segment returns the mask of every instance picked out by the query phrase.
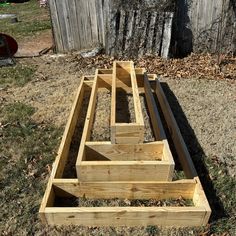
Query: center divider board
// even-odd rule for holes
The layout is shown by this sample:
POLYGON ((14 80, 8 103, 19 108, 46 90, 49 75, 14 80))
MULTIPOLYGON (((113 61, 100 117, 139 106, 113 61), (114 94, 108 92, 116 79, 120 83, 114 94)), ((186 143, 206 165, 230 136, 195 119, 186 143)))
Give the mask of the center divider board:
MULTIPOLYGON (((98 69, 98 76, 99 80, 98 83, 100 88, 105 88, 109 90, 111 90, 112 84, 112 75, 113 69, 98 69)), ((137 82, 139 93, 144 93, 144 88, 143 75, 146 70, 143 68, 134 68, 135 71, 137 82)), ((130 80, 129 83, 119 80, 117 80, 116 83, 116 87, 119 89, 121 89, 128 93, 131 93, 132 91, 130 80)), ((152 76, 154 75, 149 75, 152 76)))
MULTIPOLYGON (((139 93, 145 93, 145 96, 147 103, 151 121, 156 141, 157 140, 164 140, 166 139, 166 135, 161 121, 160 115, 153 96, 151 86, 149 82, 150 81, 155 81, 156 79, 156 75, 154 74, 147 74, 145 69, 143 68, 134 68, 137 80, 138 89, 139 93)), ((99 87, 103 87, 109 89, 107 90, 111 90, 112 80, 112 69, 98 69, 99 87)), ((119 80, 115 82, 117 88, 123 88, 121 89, 127 92, 127 93, 132 92, 132 88, 125 83, 121 83, 123 82, 119 80)), ((129 125, 125 124, 121 124, 124 130, 129 129, 129 125)), ((119 127, 119 124, 115 124, 118 125, 119 127)), ((120 129, 122 129, 121 126, 120 129)))

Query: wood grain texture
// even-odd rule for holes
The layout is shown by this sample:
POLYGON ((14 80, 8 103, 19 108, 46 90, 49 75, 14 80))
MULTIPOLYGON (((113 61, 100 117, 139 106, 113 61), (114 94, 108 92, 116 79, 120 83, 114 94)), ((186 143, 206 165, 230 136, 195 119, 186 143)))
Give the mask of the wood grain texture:
POLYGON ((90 138, 91 132, 91 128, 93 123, 95 110, 97 96, 98 84, 98 80, 97 75, 98 71, 96 69, 96 72, 95 77, 93 81, 93 85, 90 98, 87 112, 83 130, 82 136, 81 138, 79 150, 76 162, 76 168, 77 176, 79 179, 80 173, 77 167, 81 163, 84 158, 84 156, 85 142, 89 140, 90 138))
POLYGON ((197 184, 196 185, 194 194, 193 199, 194 205, 196 206, 200 206, 205 208, 205 214, 202 220, 202 225, 207 225, 208 222, 212 211, 211 210, 211 209, 206 196, 200 181, 199 177, 196 177, 194 178, 197 184))
MULTIPOLYGON (((56 179, 52 182, 54 186, 77 197, 81 197, 86 196, 86 198, 101 198, 108 199, 112 198, 131 199, 155 199, 159 200, 164 199, 177 199, 181 196, 186 199, 192 199, 196 186, 196 180, 182 180, 170 182, 156 182, 152 181, 138 182, 100 182, 81 182, 77 179, 56 179)), ((60 192, 55 189, 57 196, 60 196, 60 192)))
POLYGON ((64 51, 64 47, 63 45, 61 29, 58 16, 58 12, 56 2, 52 0, 53 1, 49 1, 50 14, 51 18, 53 34, 54 42, 55 47, 57 52, 62 52, 64 51))
POLYGON ((99 207, 87 208, 83 207, 75 208, 49 208, 49 207, 45 209, 45 213, 48 223, 54 225, 68 225, 75 224, 73 225, 96 226, 146 226, 150 225, 169 226, 197 226, 201 225, 201 219, 205 213, 203 208, 199 207, 132 207, 99 207))
POLYGON ((52 206, 54 201, 54 193, 52 187, 52 181, 56 178, 62 178, 63 172, 68 156, 69 149, 71 141, 75 128, 79 115, 80 115, 81 107, 82 102, 84 93, 83 92, 84 88, 83 77, 82 79, 76 95, 75 98, 65 129, 59 149, 55 161, 54 161, 50 177, 40 206, 39 212, 42 219, 45 223, 45 216, 44 212, 46 207, 48 206, 52 206))
POLYGON ((77 167, 80 174, 80 180, 83 181, 142 181, 148 181, 152 180, 157 181, 167 181, 169 178, 169 163, 166 161, 84 161, 77 167))
POLYGON ((166 135, 164 130, 158 109, 152 93, 152 91, 148 78, 148 76, 145 72, 144 77, 144 83, 145 95, 147 103, 148 108, 150 115, 152 126, 156 141, 157 140, 162 140, 166 139, 166 135))
POLYGON ((162 37, 162 41, 161 56, 164 58, 168 58, 169 54, 170 42, 171 42, 172 24, 174 14, 170 12, 165 12, 164 19, 164 28, 162 37))
POLYGON ((95 159, 96 152, 97 153, 105 157, 109 160, 116 161, 128 161, 145 160, 149 161, 154 160, 159 160, 161 161, 163 159, 164 145, 162 142, 151 143, 141 144, 112 144, 108 142, 107 144, 97 142, 91 143, 87 142, 86 145, 85 156, 86 154, 86 161, 88 155, 89 157, 89 153, 92 149, 94 152, 92 153, 95 159))
MULTIPOLYGON (((202 226, 207 224, 211 214, 211 210, 200 181, 169 105, 159 81, 155 81, 156 75, 141 76, 146 71, 141 68, 135 70, 124 62, 120 62, 118 71, 124 78, 125 85, 130 78, 125 76, 131 73, 141 73, 137 77, 137 85, 133 86, 131 80, 129 86, 134 87, 136 91, 145 85, 145 93, 148 93, 148 103, 153 104, 148 108, 155 111, 155 101, 152 96, 150 82, 155 82, 155 92, 182 165, 188 179, 172 181, 175 164, 167 140, 138 144, 132 144, 134 138, 130 129, 134 125, 138 128, 140 124, 133 124, 117 123, 117 127, 119 132, 117 138, 123 139, 130 144, 112 144, 112 142, 90 142, 90 136, 91 126, 94 116, 97 90, 99 86, 106 82, 111 87, 113 80, 111 70, 97 70, 95 76, 88 75, 83 77, 74 102, 59 149, 39 212, 42 222, 50 224, 67 225, 72 224, 90 226, 145 226, 149 225, 168 226, 202 226), (180 197, 193 200, 194 207, 75 207, 54 207, 56 197, 72 197, 70 196, 94 198, 148 199, 162 200, 172 198, 176 199, 180 197), (79 179, 63 179, 62 177, 72 137, 79 116, 84 93, 87 89, 91 92, 81 143, 82 150, 78 156, 76 168, 79 179), (123 137, 122 132, 127 132, 132 135, 123 137), (139 79, 144 83, 138 83, 139 79), (100 85, 101 80, 104 80, 100 85)), ((153 121, 158 116, 152 111, 153 121)))
POLYGON ((159 81, 160 80, 156 80, 156 87, 155 92, 159 102, 165 119, 169 130, 169 132, 173 141, 181 164, 187 178, 193 178, 197 176, 197 173, 190 155, 185 144, 182 136, 171 109, 169 104, 166 98, 163 90, 159 81))

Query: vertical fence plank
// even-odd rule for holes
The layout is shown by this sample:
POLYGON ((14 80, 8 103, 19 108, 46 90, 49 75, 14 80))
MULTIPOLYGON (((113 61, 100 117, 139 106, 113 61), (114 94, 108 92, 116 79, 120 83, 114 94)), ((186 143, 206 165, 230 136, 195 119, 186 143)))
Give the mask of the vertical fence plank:
POLYGON ((139 55, 142 56, 143 56, 145 51, 146 46, 145 44, 146 42, 145 37, 146 39, 146 34, 148 22, 148 17, 149 13, 147 12, 143 12, 142 17, 142 19, 140 25, 140 33, 138 39, 139 37, 139 55))
POLYGON ((147 47, 146 53, 148 54, 152 54, 153 52, 153 44, 154 40, 155 26, 157 14, 157 12, 151 12, 150 26, 149 27, 147 34, 147 42, 146 49, 147 47))
POLYGON ((70 0, 70 4, 68 4, 69 20, 70 26, 70 30, 72 41, 72 50, 79 50, 80 48, 79 32, 78 28, 77 13, 76 0, 70 0))
MULTIPOLYGON (((168 39, 170 35, 170 28, 173 21, 165 20, 164 31, 163 35, 163 12, 154 9, 156 4, 148 4, 139 2, 137 6, 132 3, 128 9, 129 4, 125 2, 112 0, 50 0, 49 3, 51 15, 55 44, 57 52, 67 52, 73 50, 78 50, 85 49, 98 44, 102 44, 105 48, 107 53, 111 55, 119 54, 120 55, 133 56, 149 54, 163 55, 167 54, 162 47, 163 42, 166 49, 168 39), (144 8, 134 8, 142 5, 144 8)), ((193 50, 197 52, 201 51, 216 52, 223 43, 223 52, 235 50, 234 42, 235 38, 235 26, 234 22, 236 17, 233 7, 230 7, 231 1, 225 0, 225 8, 222 12, 222 4, 224 0, 180 0, 178 3, 178 10, 181 14, 178 15, 178 32, 177 39, 180 50, 183 50, 193 45, 193 50), (222 41, 220 35, 221 27, 221 16, 223 11, 224 13, 224 18, 222 22, 223 34, 222 41)))
POLYGON ((56 0, 50 0, 49 3, 51 18, 53 30, 54 37, 56 49, 57 52, 63 52, 64 50, 64 48, 62 38, 61 28, 60 23, 58 17, 58 12, 56 2, 56 0))
POLYGON ((164 58, 168 58, 169 50, 170 46, 171 34, 172 27, 173 13, 167 12, 165 14, 165 18, 164 29, 162 39, 162 43, 161 56, 164 58))
POLYGON ((104 35, 105 28, 105 24, 103 12, 104 12, 104 4, 103 0, 99 0, 95 1, 95 7, 97 23, 98 40, 104 47, 105 37, 105 33, 104 35))
POLYGON ((142 16, 141 10, 137 10, 136 13, 136 18, 134 23, 134 27, 132 37, 132 44, 130 46, 130 54, 128 55, 138 56, 139 49, 138 45, 139 47, 139 41, 140 35, 139 37, 140 32, 140 28, 142 16))
POLYGON ((131 53, 131 46, 134 40, 133 35, 133 30, 135 22, 136 11, 128 11, 127 24, 127 30, 125 46, 124 50, 126 55, 130 55, 131 53))
POLYGON ((66 15, 66 10, 64 4, 64 0, 56 0, 57 8, 58 21, 59 21, 61 31, 60 29, 60 32, 61 36, 63 45, 63 49, 65 53, 66 52, 70 51, 69 46, 68 39, 68 35, 66 21, 67 16, 66 15))
POLYGON ((156 55, 160 55, 161 49, 161 45, 163 30, 163 25, 164 17, 163 13, 159 13, 156 20, 155 31, 154 39, 154 43, 153 54, 156 55))
POLYGON ((119 29, 118 33, 116 37, 118 38, 117 45, 116 43, 115 55, 117 55, 121 56, 123 51, 123 49, 125 38, 125 28, 126 12, 124 10, 120 10, 120 14, 119 29))
MULTIPOLYGON (((90 47, 95 46, 98 42, 99 37, 98 26, 99 21, 98 20, 96 12, 96 4, 94 0, 87 0, 88 5, 87 6, 88 11, 87 20, 88 18, 87 24, 88 30, 90 27, 91 33, 91 42, 89 46, 90 47)), ((99 0, 95 0, 97 1, 99 0)))

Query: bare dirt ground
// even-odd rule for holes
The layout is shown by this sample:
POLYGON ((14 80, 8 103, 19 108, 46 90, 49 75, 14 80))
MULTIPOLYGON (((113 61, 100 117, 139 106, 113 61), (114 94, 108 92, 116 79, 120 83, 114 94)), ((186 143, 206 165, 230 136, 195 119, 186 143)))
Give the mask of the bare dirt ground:
POLYGON ((18 57, 36 56, 43 50, 52 47, 53 43, 51 29, 50 29, 42 32, 33 36, 29 39, 30 38, 25 38, 18 41, 18 50, 15 56, 18 57))

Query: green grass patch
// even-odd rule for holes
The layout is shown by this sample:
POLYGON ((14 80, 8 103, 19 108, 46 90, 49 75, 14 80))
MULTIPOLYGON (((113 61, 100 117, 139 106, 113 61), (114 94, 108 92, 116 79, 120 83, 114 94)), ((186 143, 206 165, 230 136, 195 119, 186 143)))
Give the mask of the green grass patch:
POLYGON ((6 122, 11 122, 9 123, 18 122, 24 123, 32 116, 35 111, 36 110, 32 107, 31 107, 19 102, 11 104, 10 104, 4 107, 3 108, 2 114, 5 114, 4 118, 6 122))
POLYGON ((16 86, 23 86, 27 83, 33 79, 35 71, 36 71, 36 67, 31 65, 32 66, 21 65, 23 64, 18 64, 12 67, 1 67, 0 70, 0 86, 3 87, 11 85, 16 86))
POLYGON ((222 205, 224 212, 216 206, 218 206, 215 197, 208 192, 208 199, 214 207, 212 216, 213 220, 211 226, 211 232, 213 233, 222 234, 226 232, 230 234, 234 235, 236 231, 236 224, 235 226, 236 218, 236 182, 235 178, 231 177, 228 173, 227 169, 224 163, 214 163, 209 159, 207 159, 206 162, 212 182, 215 194, 219 199, 222 205))
POLYGON ((11 20, 9 19, 0 20, 0 32, 11 35, 13 37, 17 40, 21 39, 25 37, 29 37, 34 35, 38 32, 51 28, 51 24, 48 9, 40 8, 37 0, 31 0, 31 1, 23 3, 17 4, 11 4, 7 6, 1 7, 0 5, 0 14, 16 14, 19 21, 18 23, 11 23, 11 20))
POLYGON ((24 21, 13 24, 8 22, 9 21, 4 20, 2 23, 2 25, 4 29, 4 33, 12 36, 16 38, 16 39, 20 39, 24 37, 31 36, 37 33, 38 32, 52 28, 51 27, 51 23, 48 21, 38 21, 34 20, 30 22, 24 22, 24 21))
POLYGON ((1 109, 4 113, 4 117, 0 131, 0 209, 0 232, 4 232, 7 236, 8 234, 27 235, 33 235, 37 226, 38 219, 37 219, 40 200, 45 189, 46 179, 48 172, 47 165, 52 163, 56 155, 55 150, 59 143, 61 134, 61 130, 51 125, 43 125, 32 122, 31 117, 35 110, 34 108, 21 103, 12 103, 1 109))
POLYGON ((236 221, 236 182, 235 178, 231 177, 229 174, 225 163, 219 161, 219 158, 213 158, 204 155, 203 153, 201 157, 198 152, 198 155, 192 158, 196 160, 195 165, 197 169, 198 175, 199 175, 207 197, 211 207, 212 211, 209 228, 209 235, 212 234, 223 235, 221 234, 230 235, 235 235, 236 229, 235 223, 236 221), (207 170, 207 173, 204 171, 207 170))

